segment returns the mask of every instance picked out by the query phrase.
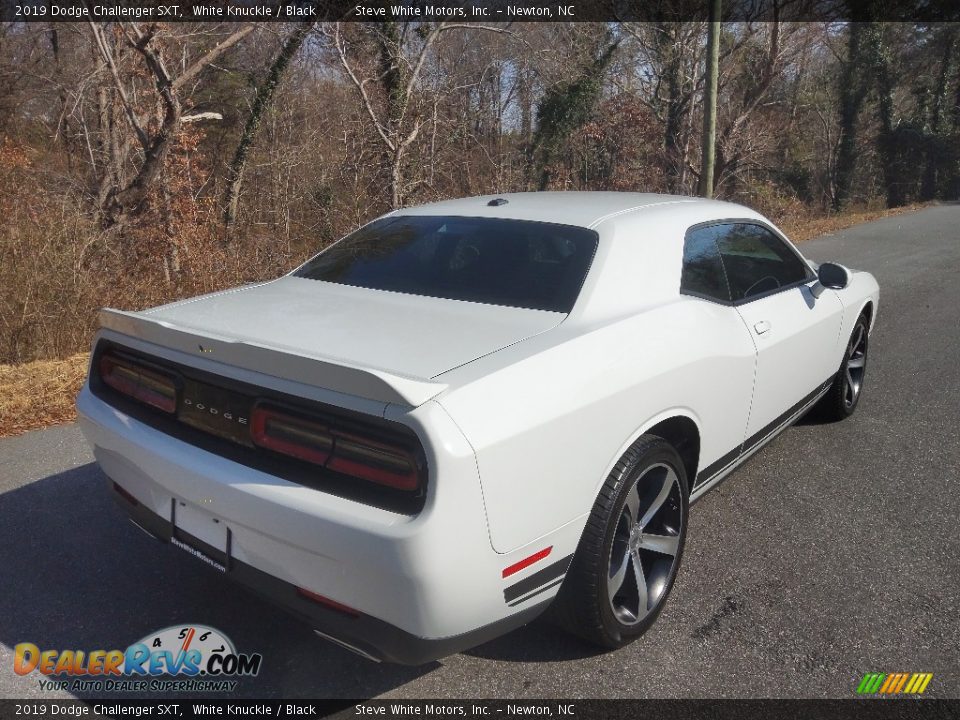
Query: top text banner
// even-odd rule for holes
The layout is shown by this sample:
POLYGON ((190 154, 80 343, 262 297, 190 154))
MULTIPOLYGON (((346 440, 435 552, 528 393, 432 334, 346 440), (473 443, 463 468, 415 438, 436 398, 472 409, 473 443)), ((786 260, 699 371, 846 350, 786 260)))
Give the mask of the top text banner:
MULTIPOLYGON (((7 22, 101 22, 124 21, 155 22, 219 22, 386 21, 494 23, 531 22, 599 22, 642 21, 671 22, 707 20, 711 0, 450 0, 441 2, 369 0, 365 2, 353 0, 0 0, 0 20, 7 22)), ((937 21, 960 20, 960 4, 954 0, 722 0, 720 20, 727 22, 762 21, 937 21)))

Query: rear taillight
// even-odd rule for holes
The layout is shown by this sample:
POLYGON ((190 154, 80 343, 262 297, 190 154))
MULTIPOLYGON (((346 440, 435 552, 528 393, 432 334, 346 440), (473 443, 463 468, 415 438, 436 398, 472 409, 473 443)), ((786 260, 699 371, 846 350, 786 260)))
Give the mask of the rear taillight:
POLYGON ((332 429, 321 422, 269 406, 259 405, 253 409, 250 426, 252 440, 257 445, 293 457, 320 465, 330 470, 389 487, 407 491, 417 490, 420 485, 420 474, 415 454, 405 447, 360 435, 332 429))
POLYGON ((99 358, 99 376, 103 383, 118 392, 132 399, 171 414, 176 411, 177 387, 175 377, 145 366, 129 358, 107 352, 99 358))
POLYGON ((419 476, 415 456, 405 449, 351 434, 335 432, 335 450, 327 465, 329 469, 402 490, 415 490, 419 484, 419 476))
POLYGON ((327 427, 321 424, 267 407, 259 406, 253 410, 251 424, 251 438, 256 445, 320 465, 324 465, 330 456, 334 444, 334 440, 327 427))

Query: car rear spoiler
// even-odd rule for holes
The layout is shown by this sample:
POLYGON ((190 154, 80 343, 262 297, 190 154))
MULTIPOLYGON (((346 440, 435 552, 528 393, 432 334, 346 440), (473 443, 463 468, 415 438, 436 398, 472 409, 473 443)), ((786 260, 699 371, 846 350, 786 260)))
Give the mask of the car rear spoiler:
POLYGON ((298 382, 376 401, 417 407, 446 389, 446 384, 422 378, 405 376, 377 368, 352 365, 333 358, 306 355, 295 348, 263 345, 241 341, 192 328, 178 326, 168 322, 151 318, 146 314, 106 308, 100 311, 99 319, 101 328, 192 355, 298 382))

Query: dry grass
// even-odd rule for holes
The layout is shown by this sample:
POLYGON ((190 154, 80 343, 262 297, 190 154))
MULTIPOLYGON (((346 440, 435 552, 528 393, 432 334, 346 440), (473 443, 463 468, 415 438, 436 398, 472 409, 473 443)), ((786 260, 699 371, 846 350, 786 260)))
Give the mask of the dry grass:
MULTIPOLYGON (((0 437, 16 435, 32 430, 75 420, 74 399, 82 384, 87 369, 88 353, 80 353, 63 360, 41 360, 15 365, 0 365, 0 437)), ((813 216, 782 220, 782 228, 794 241, 800 242, 862 223, 919 209, 921 204, 892 209, 858 210, 837 215, 813 216)))
POLYGON ((0 365, 0 437, 16 435, 32 430, 71 421, 76 417, 74 404, 75 398, 83 382, 87 370, 88 353, 81 353, 62 360, 43 360, 17 365, 0 365))
POLYGON ((790 239, 798 243, 860 224, 883 218, 915 211, 927 205, 918 203, 896 208, 864 209, 857 209, 837 214, 831 214, 784 220, 780 226, 790 239))

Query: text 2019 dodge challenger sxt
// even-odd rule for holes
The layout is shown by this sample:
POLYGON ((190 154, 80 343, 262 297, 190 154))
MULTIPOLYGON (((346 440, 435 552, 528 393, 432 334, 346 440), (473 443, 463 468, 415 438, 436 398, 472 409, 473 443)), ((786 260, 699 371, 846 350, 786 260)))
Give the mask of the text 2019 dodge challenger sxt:
POLYGON ((832 264, 812 265, 761 215, 738 205, 685 197, 612 193, 531 193, 448 201, 392 212, 336 243, 285 277, 139 312, 103 311, 88 382, 77 399, 83 428, 118 502, 147 533, 172 543, 301 616, 321 635, 370 658, 415 664, 475 645, 528 621, 551 604, 570 630, 602 646, 619 647, 645 632, 663 607, 682 557, 689 504, 817 402, 824 414, 840 419, 854 412, 863 386, 869 334, 877 313, 878 285, 871 275, 832 264))

